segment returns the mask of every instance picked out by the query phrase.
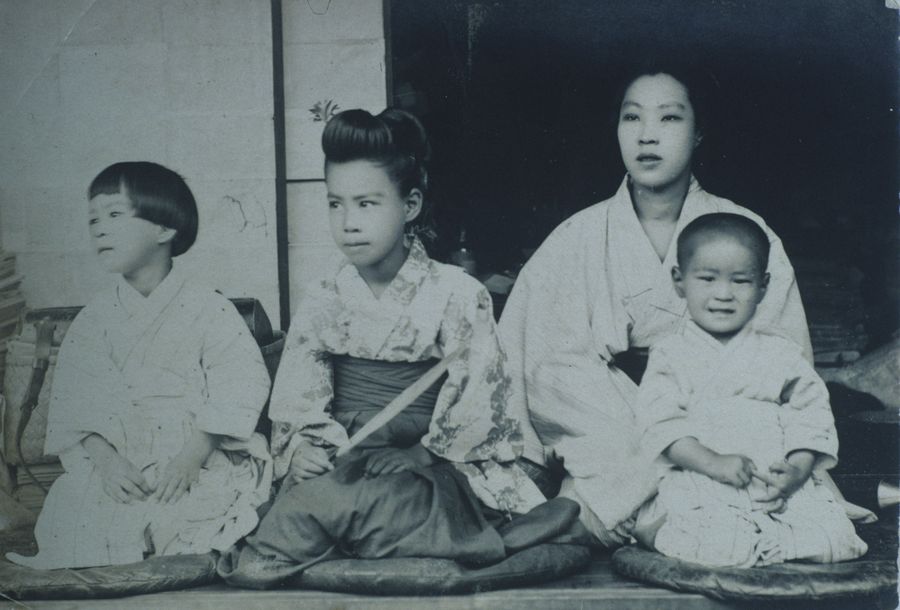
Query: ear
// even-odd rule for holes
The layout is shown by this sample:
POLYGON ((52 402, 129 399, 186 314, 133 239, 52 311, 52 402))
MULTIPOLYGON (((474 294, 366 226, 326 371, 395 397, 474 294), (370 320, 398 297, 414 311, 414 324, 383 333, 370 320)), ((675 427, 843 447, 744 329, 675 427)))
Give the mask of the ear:
POLYGON ((679 297, 685 298, 684 286, 683 285, 683 277, 679 267, 676 265, 672 267, 671 274, 675 290, 679 297))
POLYGON ((769 283, 770 279, 770 275, 768 272, 763 274, 760 283, 760 291, 759 298, 758 302, 761 302, 766 293, 769 283))
POLYGON ((405 208, 405 222, 410 222, 416 219, 421 212, 423 203, 423 194, 418 188, 413 188, 406 197, 404 202, 405 208))
POLYGON ((173 240, 177 233, 177 230, 159 225, 157 225, 158 231, 157 241, 160 245, 164 244, 169 243, 173 240))

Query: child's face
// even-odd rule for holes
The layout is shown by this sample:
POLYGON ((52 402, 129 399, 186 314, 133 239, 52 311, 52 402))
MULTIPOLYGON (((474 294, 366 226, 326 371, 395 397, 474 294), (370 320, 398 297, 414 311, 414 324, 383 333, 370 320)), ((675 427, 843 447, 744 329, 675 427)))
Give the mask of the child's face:
POLYGON ((646 188, 658 190, 674 184, 690 175, 692 154, 698 141, 693 110, 686 88, 676 79, 666 74, 640 76, 626 90, 620 111, 618 127, 618 139, 623 162, 633 182, 646 188))
POLYGON ((417 216, 421 207, 421 194, 415 188, 408 197, 403 197, 382 166, 366 160, 355 160, 342 163, 328 163, 325 176, 328 194, 330 227, 333 239, 350 261, 360 270, 377 269, 388 261, 403 261, 403 238, 405 224, 417 216))
POLYGON ((124 193, 97 195, 89 201, 89 227, 93 245, 103 267, 108 271, 129 276, 149 264, 174 234, 174 230, 165 228, 136 216, 130 198, 124 193))
POLYGON ((765 293, 768 281, 768 274, 758 268, 757 260, 752 251, 737 240, 726 236, 698 245, 683 269, 673 268, 672 272, 676 290, 686 301, 691 318, 702 328, 723 342, 739 332, 753 316, 765 293))

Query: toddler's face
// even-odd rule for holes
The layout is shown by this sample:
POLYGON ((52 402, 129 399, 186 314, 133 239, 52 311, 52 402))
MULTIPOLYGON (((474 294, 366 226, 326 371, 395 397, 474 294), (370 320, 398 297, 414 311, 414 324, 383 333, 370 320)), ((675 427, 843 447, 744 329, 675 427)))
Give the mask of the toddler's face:
POLYGON ((333 239, 352 264, 361 269, 376 267, 383 261, 402 250, 405 223, 413 219, 419 208, 412 210, 382 166, 366 160, 356 160, 342 163, 329 163, 326 172, 326 182, 328 193, 330 227, 333 239))
POLYGON ((100 194, 89 200, 89 227, 93 245, 103 267, 108 271, 128 276, 148 264, 153 254, 159 250, 162 227, 135 215, 135 210, 128 195, 122 192, 114 194, 100 194))
POLYGON ((631 178, 636 184, 653 189, 662 189, 675 183, 690 174, 693 151, 697 142, 694 115, 687 89, 677 79, 665 74, 639 76, 626 90, 620 111, 618 127, 618 137, 622 159, 631 178))
POLYGON ((740 331, 753 316, 765 293, 768 277, 764 270, 759 269, 756 258, 751 250, 733 238, 721 237, 697 246, 684 269, 673 268, 673 277, 678 294, 686 299, 691 318, 702 328, 721 341, 725 341, 740 331))

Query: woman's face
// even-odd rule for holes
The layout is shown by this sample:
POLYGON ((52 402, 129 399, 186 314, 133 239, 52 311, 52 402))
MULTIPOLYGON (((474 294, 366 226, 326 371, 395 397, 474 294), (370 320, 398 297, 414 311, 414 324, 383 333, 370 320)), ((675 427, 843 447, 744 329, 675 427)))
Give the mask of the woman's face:
POLYGON ((660 74, 639 76, 626 90, 619 113, 618 139, 624 164, 634 184, 653 190, 663 190, 690 177, 692 153, 698 141, 693 110, 686 87, 670 75, 660 74))

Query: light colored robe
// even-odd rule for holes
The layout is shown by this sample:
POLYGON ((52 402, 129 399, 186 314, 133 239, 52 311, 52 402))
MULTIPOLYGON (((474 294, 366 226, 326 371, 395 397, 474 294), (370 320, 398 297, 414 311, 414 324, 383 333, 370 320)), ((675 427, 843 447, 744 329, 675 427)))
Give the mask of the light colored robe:
POLYGON ((271 384, 258 346, 231 302, 211 289, 194 286, 175 267, 146 299, 123 280, 95 297, 75 318, 61 346, 51 392, 45 453, 59 455, 66 472, 53 483, 34 531, 40 551, 35 557, 10 557, 19 563, 40 568, 82 567, 139 562, 149 549, 144 536, 151 541, 155 555, 207 552, 226 549, 253 529, 258 521, 255 508, 268 499, 272 469, 265 439, 254 430, 271 384), (192 487, 176 504, 163 505, 151 500, 121 504, 105 494, 99 474, 80 442, 91 433, 100 435, 141 471, 152 487, 168 462, 179 453, 195 429, 222 436, 192 487))
POLYGON ((771 278, 766 298, 756 314, 762 320, 781 328, 811 355, 806 320, 792 268, 778 237, 755 214, 731 202, 706 193, 692 180, 670 247, 662 264, 643 230, 633 208, 626 180, 612 198, 583 210, 556 228, 521 271, 503 313, 499 326, 513 384, 512 404, 517 408, 525 405, 547 453, 562 459, 569 477, 563 482, 564 493, 582 505, 582 522, 602 539, 604 530, 612 530, 624 523, 656 487, 651 460, 642 455, 632 407, 637 387, 625 373, 611 364, 615 355, 634 347, 649 347, 676 327, 687 315, 686 304, 675 292, 669 272, 676 263, 676 238, 685 225, 702 214, 727 211, 750 217, 766 230, 771 246, 769 270, 771 278))
POLYGON ((762 474, 796 450, 809 450, 817 453, 817 470, 833 467, 837 462, 838 442, 826 386, 803 356, 800 347, 778 334, 748 326, 724 345, 690 320, 677 332, 652 347, 648 367, 638 392, 636 411, 643 430, 643 446, 660 460, 662 476, 658 494, 641 511, 637 524, 666 517, 653 545, 664 554, 708 565, 748 567, 796 559, 829 562, 853 559, 865 553, 866 545, 856 535, 853 525, 829 489, 813 476, 788 498, 784 512, 768 513, 758 500, 768 493, 767 485, 754 477, 748 487, 740 489, 715 481, 705 475, 675 467, 661 453, 677 440, 691 436, 718 454, 737 454, 749 457, 762 474))
POLYGON ((273 389, 269 411, 273 423, 272 446, 277 478, 287 475, 296 445, 304 439, 320 446, 340 447, 348 442, 346 430, 330 416, 333 394, 331 354, 394 362, 418 362, 434 358, 440 359, 461 349, 461 356, 450 365, 447 378, 439 391, 429 430, 420 442, 430 452, 449 461, 466 476, 479 499, 491 507, 511 512, 525 512, 545 500, 530 479, 512 462, 530 447, 535 459, 541 459, 539 444, 522 406, 511 408, 507 403, 509 382, 492 315, 490 296, 484 287, 458 268, 430 260, 418 239, 413 242, 407 259, 381 297, 377 299, 355 268, 346 260, 333 279, 313 284, 301 301, 291 325, 273 389))

